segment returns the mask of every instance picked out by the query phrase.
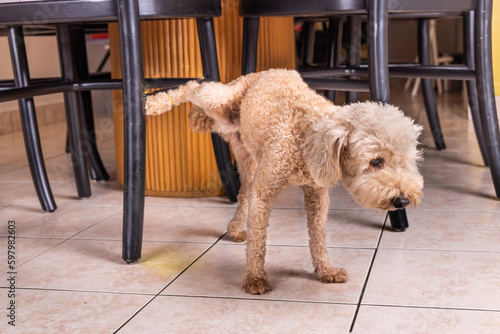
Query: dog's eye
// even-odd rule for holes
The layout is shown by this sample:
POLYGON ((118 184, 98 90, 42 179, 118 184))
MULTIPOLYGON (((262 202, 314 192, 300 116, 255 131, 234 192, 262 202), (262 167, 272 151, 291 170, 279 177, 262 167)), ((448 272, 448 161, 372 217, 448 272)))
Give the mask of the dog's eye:
POLYGON ((379 167, 383 167, 382 166, 383 159, 382 158, 376 158, 378 159, 371 160, 370 163, 371 166, 381 168, 379 167))

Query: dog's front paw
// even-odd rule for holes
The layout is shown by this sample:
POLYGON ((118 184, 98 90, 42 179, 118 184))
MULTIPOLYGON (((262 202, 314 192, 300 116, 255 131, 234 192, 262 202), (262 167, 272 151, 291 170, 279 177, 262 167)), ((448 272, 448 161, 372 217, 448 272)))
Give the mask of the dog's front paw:
POLYGON ((260 295, 272 290, 271 286, 269 284, 266 279, 254 277, 253 275, 247 275, 244 280, 243 284, 243 288, 247 293, 260 295))
POLYGON ((235 242, 243 242, 246 240, 247 236, 247 235, 246 231, 242 231, 232 232, 228 231, 228 236, 235 242))
POLYGON ((347 272, 342 268, 336 268, 330 267, 328 268, 320 268, 316 270, 317 273, 319 278, 322 282, 329 283, 343 283, 347 282, 348 278, 347 272))

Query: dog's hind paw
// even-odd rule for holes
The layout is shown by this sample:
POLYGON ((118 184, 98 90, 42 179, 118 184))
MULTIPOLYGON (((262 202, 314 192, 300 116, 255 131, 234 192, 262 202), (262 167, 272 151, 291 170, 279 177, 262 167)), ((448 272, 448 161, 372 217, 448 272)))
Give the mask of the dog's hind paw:
POLYGON ((347 272, 342 268, 335 268, 331 267, 329 268, 323 268, 316 270, 317 273, 319 278, 322 282, 329 283, 343 283, 347 282, 348 278, 347 272))
POLYGON ((189 115, 190 127, 193 131, 203 133, 214 132, 214 120, 207 115, 203 109, 197 106, 193 105, 191 108, 189 115))
POLYGON ((247 275, 244 280, 243 284, 243 288, 247 293, 260 295, 272 290, 271 286, 269 284, 266 279, 262 278, 257 278, 251 275, 247 275))
POLYGON ((228 230, 228 236, 235 242, 243 242, 246 240, 247 236, 247 235, 246 231, 229 232, 228 230))

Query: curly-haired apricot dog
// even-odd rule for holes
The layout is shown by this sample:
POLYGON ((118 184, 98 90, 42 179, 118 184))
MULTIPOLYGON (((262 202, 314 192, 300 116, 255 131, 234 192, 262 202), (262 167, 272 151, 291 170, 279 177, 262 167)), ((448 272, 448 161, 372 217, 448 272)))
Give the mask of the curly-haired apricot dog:
POLYGON ((173 105, 191 101, 194 105, 190 114, 191 127, 198 132, 217 132, 231 144, 241 178, 241 188, 238 198, 238 208, 228 227, 228 235, 235 241, 247 241, 247 266, 243 286, 248 293, 261 294, 271 290, 264 267, 266 248, 266 231, 273 201, 288 185, 299 185, 303 189, 313 267, 322 282, 346 282, 348 273, 343 269, 333 267, 329 262, 325 240, 325 226, 329 205, 328 189, 337 185, 341 179, 346 189, 361 206, 383 210, 395 210, 411 204, 418 205, 422 197, 423 179, 417 168, 419 157, 417 145, 421 128, 394 106, 373 102, 357 103, 345 106, 337 106, 308 87, 295 70, 270 70, 240 77, 229 84, 214 82, 199 83, 192 81, 176 89, 150 96, 147 102, 147 114, 156 115, 170 110, 173 105), (246 221, 248 234, 243 230, 246 221))

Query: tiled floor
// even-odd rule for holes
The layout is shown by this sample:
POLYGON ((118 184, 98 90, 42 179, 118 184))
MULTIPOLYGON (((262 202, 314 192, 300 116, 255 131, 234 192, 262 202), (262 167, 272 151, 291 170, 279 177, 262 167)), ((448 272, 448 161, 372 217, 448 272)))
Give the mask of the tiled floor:
MULTIPOLYGON (((241 288, 245 259, 245 245, 233 243, 224 236, 226 226, 236 207, 223 198, 187 199, 147 198, 146 204, 143 258, 139 264, 127 265, 121 260, 121 191, 115 177, 113 134, 108 120, 97 121, 102 155, 113 179, 106 183, 93 183, 93 197, 78 200, 67 156, 63 150, 66 131, 64 123, 41 128, 46 162, 58 208, 54 214, 41 211, 32 186, 23 147, 22 137, 19 133, 0 137, 0 255, 0 332, 37 333, 218 333, 470 333, 498 333, 500 326, 500 201, 496 199, 488 169, 483 167, 471 123, 462 116, 462 99, 456 94, 449 94, 440 99, 441 117, 448 148, 442 152, 435 151, 427 128, 422 139, 426 155, 421 169, 426 180, 424 200, 420 208, 408 210, 411 227, 404 233, 393 232, 383 213, 360 209, 341 187, 333 190, 327 233, 329 252, 334 264, 346 268, 351 279, 345 284, 324 284, 317 281, 312 271, 301 195, 299 189, 291 188, 279 198, 272 214, 266 267, 274 290, 263 296, 247 295, 241 288), (15 283, 16 328, 8 325, 9 289, 7 223, 15 219, 17 272, 15 283)), ((413 100, 402 94, 393 100, 421 123, 427 124, 420 97, 413 100)))

